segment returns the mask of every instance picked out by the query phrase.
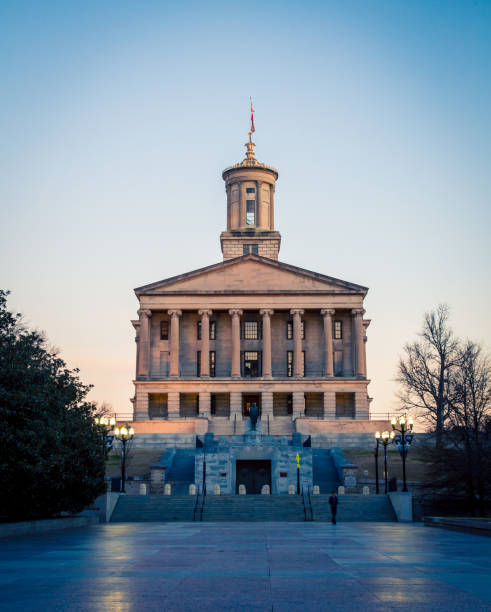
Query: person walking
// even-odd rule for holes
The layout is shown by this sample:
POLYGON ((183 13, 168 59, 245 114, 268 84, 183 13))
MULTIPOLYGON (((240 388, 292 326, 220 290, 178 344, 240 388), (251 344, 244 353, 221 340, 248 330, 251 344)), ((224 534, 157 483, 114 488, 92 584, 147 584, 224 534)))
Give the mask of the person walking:
POLYGON ((338 498, 336 492, 337 491, 332 491, 332 493, 329 499, 329 503, 331 508, 332 523, 336 525, 336 517, 338 502, 338 498))

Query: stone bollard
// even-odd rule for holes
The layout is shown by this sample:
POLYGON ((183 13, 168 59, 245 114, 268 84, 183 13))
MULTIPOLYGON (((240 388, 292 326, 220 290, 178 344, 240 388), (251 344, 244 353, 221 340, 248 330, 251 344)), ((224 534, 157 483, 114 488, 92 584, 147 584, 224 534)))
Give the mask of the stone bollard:
POLYGON ((213 488, 213 491, 214 495, 220 495, 220 486, 219 484, 215 484, 213 488))
POLYGON ((295 495, 296 493, 296 489, 294 485, 289 485, 288 488, 288 494, 291 495, 295 495))
POLYGON ((164 486, 164 495, 171 495, 171 485, 170 483, 166 483, 164 486))
POLYGON ((344 495, 345 493, 345 487, 341 485, 341 486, 338 487, 338 496, 344 495))
POLYGON ((142 495, 147 495, 147 486, 145 483, 141 483, 139 486, 139 494, 142 495))
POLYGON ((241 484, 240 484, 238 489, 239 495, 246 495, 246 489, 245 485, 241 484))
POLYGON ((363 487, 362 491, 363 495, 369 495, 370 493, 369 486, 363 486, 363 487))
POLYGON ((319 495, 320 493, 320 487, 318 485, 314 485, 313 488, 313 495, 319 495))
POLYGON ((270 486, 267 484, 266 484, 262 486, 261 490, 261 494, 264 495, 269 495, 270 493, 270 486))
POLYGON ((189 495, 196 495, 196 485, 192 483, 192 484, 189 485, 189 495))

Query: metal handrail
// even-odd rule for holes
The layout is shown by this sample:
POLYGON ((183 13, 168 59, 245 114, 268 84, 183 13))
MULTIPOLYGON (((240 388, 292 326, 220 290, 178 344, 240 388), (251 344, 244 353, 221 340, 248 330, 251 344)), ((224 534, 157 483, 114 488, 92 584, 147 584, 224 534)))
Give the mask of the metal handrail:
POLYGON ((310 491, 308 486, 307 489, 307 496, 305 492, 305 487, 303 484, 302 489, 302 496, 304 511, 304 521, 313 521, 313 511, 310 496, 310 491))
POLYGON ((206 493, 206 482, 203 487, 202 498, 202 502, 200 512, 200 522, 202 522, 205 503, 206 493))
POLYGON ((307 521, 307 512, 305 500, 304 488, 302 485, 302 498, 304 513, 304 521, 307 521))
POLYGON ((193 521, 196 521, 196 515, 198 507, 199 501, 199 487, 197 487, 197 491, 195 501, 193 513, 193 521))
POLYGON ((313 505, 312 506, 311 492, 310 485, 307 489, 308 494, 308 498, 310 513, 310 520, 313 521, 314 521, 313 505))

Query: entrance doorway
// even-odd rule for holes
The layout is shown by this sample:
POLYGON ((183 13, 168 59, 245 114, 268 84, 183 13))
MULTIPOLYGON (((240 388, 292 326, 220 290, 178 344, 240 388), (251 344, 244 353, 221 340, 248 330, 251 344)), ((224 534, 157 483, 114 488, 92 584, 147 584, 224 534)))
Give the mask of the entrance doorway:
POLYGON ((236 493, 238 493, 239 485, 245 485, 247 494, 260 494, 263 485, 269 485, 271 490, 271 460, 236 460, 236 493))
POLYGON ((261 418, 261 394, 242 394, 242 414, 245 418, 250 416, 250 407, 254 402, 258 407, 258 418, 261 418))

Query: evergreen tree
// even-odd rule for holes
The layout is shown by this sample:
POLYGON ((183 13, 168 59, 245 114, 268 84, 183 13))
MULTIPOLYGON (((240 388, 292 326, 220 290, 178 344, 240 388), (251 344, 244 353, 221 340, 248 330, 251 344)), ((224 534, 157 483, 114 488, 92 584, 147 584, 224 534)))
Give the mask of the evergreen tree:
POLYGON ((94 405, 85 400, 90 387, 82 383, 76 370, 70 370, 56 352, 48 347, 46 339, 41 333, 27 329, 21 322, 20 315, 7 311, 7 292, 0 290, 0 488, 1 494, 0 515, 2 519, 21 519, 52 516, 64 511, 78 512, 91 503, 104 489, 104 456, 99 434, 93 420, 94 405))

